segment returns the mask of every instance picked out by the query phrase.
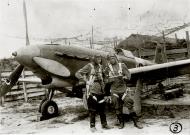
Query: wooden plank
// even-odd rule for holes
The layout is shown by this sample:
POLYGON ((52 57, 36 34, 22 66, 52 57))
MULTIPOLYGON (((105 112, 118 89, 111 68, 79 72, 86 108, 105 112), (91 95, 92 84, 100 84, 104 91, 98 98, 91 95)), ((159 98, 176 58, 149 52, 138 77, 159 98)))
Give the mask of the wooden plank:
MULTIPOLYGON (((10 76, 11 72, 7 72, 5 71, 1 73, 2 77, 6 77, 10 76)), ((24 72, 26 77, 33 76, 35 75, 30 71, 26 71, 24 72)))
MULTIPOLYGON (((29 88, 38 88, 38 84, 32 84, 26 83, 27 90, 29 88)), ((15 85, 14 87, 13 85, 12 91, 17 90, 22 90, 23 88, 23 86, 21 85, 15 85)))
MULTIPOLYGON (((25 87, 30 88, 40 88, 38 84, 28 83, 26 83, 27 86, 25 87)), ((23 89, 23 87, 21 83, 19 83, 19 84, 12 87, 12 91, 17 90, 23 89)))
MULTIPOLYGON (((43 91, 45 91, 44 88, 39 88, 41 89, 37 88, 29 88, 31 89, 27 89, 27 93, 37 93, 43 91)), ((12 95, 16 95, 23 94, 23 91, 21 90, 19 91, 12 91, 7 93, 6 96, 12 95)))
POLYGON ((176 49, 168 50, 167 49, 166 54, 175 54, 186 53, 187 51, 187 49, 185 48, 181 48, 183 49, 176 49))
MULTIPOLYGON (((5 98, 5 101, 14 101, 24 99, 23 93, 22 95, 17 96, 13 97, 9 97, 5 98)), ((28 98, 38 97, 39 96, 43 96, 44 94, 44 92, 37 92, 39 93, 34 93, 28 94, 28 98)))
MULTIPOLYGON (((17 96, 9 96, 5 98, 6 103, 8 101, 10 101, 23 100, 24 98, 23 94, 21 94, 17 96)), ((45 94, 45 90, 41 91, 36 92, 38 93, 28 93, 28 98, 32 98, 42 96, 46 95, 45 94)), ((63 93, 59 91, 57 91, 55 95, 58 95, 63 93)))
MULTIPOLYGON (((172 55, 184 53, 187 53, 187 49, 185 48, 180 48, 182 49, 178 49, 166 50, 166 54, 168 55, 172 55)), ((149 51, 147 52, 142 52, 141 55, 142 57, 149 56, 154 56, 155 54, 155 52, 153 51, 149 51)))
MULTIPOLYGON (((45 89, 43 88, 33 88, 31 89, 27 89, 27 93, 29 94, 32 93, 45 92, 45 89)), ((18 91, 8 92, 6 95, 6 97, 10 96, 14 96, 23 94, 23 91, 22 90, 18 91)), ((56 92, 55 90, 55 95, 57 95, 63 92, 57 90, 56 92)))

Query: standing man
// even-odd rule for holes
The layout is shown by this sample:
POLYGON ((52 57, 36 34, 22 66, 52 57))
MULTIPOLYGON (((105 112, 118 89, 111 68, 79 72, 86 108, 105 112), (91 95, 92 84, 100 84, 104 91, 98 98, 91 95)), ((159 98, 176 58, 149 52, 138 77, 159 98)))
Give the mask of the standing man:
POLYGON ((126 65, 123 63, 118 62, 118 60, 115 54, 110 54, 108 57, 108 78, 110 84, 111 82, 111 95, 112 101, 116 114, 117 117, 119 121, 119 129, 122 129, 124 126, 123 107, 127 107, 129 112, 129 117, 133 120, 134 124, 137 128, 142 128, 142 127, 138 125, 136 120, 135 118, 136 114, 133 109, 133 107, 134 101, 130 98, 128 94, 128 90, 126 84, 126 80, 130 80, 131 76, 131 75, 126 65))
POLYGON ((90 116, 90 128, 92 132, 94 132, 96 131, 95 124, 95 119, 96 113, 99 113, 101 122, 102 128, 106 129, 110 129, 110 128, 107 124, 106 116, 105 114, 105 110, 104 93, 105 95, 104 88, 103 71, 101 63, 102 63, 102 58, 99 54, 98 56, 94 56, 91 63, 89 63, 83 67, 83 68, 76 72, 76 76, 79 80, 79 83, 84 82, 86 83, 86 95, 88 108, 90 116))

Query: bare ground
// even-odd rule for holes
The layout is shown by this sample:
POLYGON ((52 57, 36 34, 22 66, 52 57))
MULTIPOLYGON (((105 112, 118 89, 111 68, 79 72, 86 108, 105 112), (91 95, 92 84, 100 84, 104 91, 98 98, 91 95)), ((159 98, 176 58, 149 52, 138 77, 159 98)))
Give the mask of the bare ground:
POLYGON ((58 104, 60 111, 60 116, 47 120, 43 121, 39 121, 39 116, 41 115, 37 112, 40 100, 34 100, 27 103, 23 103, 23 101, 11 102, 5 104, 4 107, 0 107, 0 134, 101 134, 120 134, 147 135, 158 134, 160 135, 165 134, 172 135, 169 129, 170 124, 177 121, 182 124, 183 128, 179 135, 190 135, 190 122, 189 109, 184 109, 180 112, 181 109, 174 113, 175 119, 165 115, 157 115, 155 118, 155 114, 151 114, 152 109, 144 109, 149 112, 140 119, 140 120, 144 128, 142 129, 138 129, 134 127, 132 122, 127 122, 124 129, 118 129, 115 125, 114 127, 115 118, 114 114, 111 112, 107 113, 108 124, 113 126, 113 129, 107 130, 102 130, 100 122, 99 117, 96 118, 97 122, 96 126, 98 130, 96 133, 92 133, 89 129, 89 120, 87 116, 86 110, 82 107, 82 100, 77 98, 60 97, 54 99, 58 104))

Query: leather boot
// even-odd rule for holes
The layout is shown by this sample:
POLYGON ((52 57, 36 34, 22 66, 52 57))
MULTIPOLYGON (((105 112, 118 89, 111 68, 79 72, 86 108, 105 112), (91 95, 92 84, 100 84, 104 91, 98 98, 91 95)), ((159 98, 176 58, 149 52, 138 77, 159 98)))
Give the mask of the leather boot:
POLYGON ((130 113, 130 117, 134 123, 134 126, 138 128, 138 129, 142 129, 144 127, 138 122, 136 113, 134 112, 132 113, 130 113))
POLYGON ((106 125, 102 126, 103 129, 109 129, 113 128, 113 127, 106 125))
POLYGON ((122 114, 118 114, 117 116, 119 121, 119 125, 118 128, 120 129, 124 128, 124 124, 123 115, 122 114))
POLYGON ((95 126, 95 119, 96 113, 93 111, 91 111, 89 112, 90 116, 90 128, 96 127, 95 126))
POLYGON ((92 127, 91 126, 90 131, 94 133, 95 132, 98 130, 94 127, 92 127))

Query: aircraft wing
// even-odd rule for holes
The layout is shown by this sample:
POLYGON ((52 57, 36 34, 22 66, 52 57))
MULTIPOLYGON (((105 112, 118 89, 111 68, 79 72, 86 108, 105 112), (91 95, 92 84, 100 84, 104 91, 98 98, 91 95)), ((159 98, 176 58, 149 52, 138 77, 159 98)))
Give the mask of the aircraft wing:
POLYGON ((188 60, 183 60, 171 62, 159 64, 152 65, 148 66, 133 68, 129 69, 129 72, 130 70, 132 76, 131 77, 131 81, 129 82, 135 82, 140 78, 146 83, 153 83, 158 82, 162 80, 167 78, 171 78, 186 74, 190 74, 190 59, 186 59, 188 60))

